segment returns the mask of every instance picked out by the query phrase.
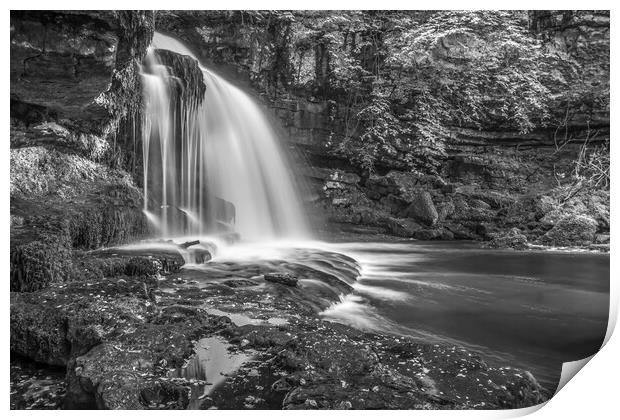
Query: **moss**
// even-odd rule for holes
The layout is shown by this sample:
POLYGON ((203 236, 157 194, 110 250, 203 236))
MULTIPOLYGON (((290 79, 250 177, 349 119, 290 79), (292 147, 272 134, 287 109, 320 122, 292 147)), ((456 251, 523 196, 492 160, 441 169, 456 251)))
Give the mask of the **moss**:
POLYGON ((149 277, 156 275, 159 272, 160 266, 157 261, 146 257, 131 257, 125 266, 125 272, 128 276, 149 277))
POLYGON ((93 191, 93 184, 128 184, 130 181, 125 173, 114 170, 74 153, 69 153, 41 146, 32 146, 10 150, 10 164, 11 168, 10 189, 11 197, 20 197, 24 198, 37 197, 56 196, 63 200, 71 199, 93 191))
POLYGON ((91 258, 88 256, 79 256, 74 262, 75 270, 80 273, 79 278, 86 280, 99 280, 108 277, 116 277, 124 274, 127 262, 126 258, 117 257, 103 258, 91 258))
POLYGON ((138 209, 122 207, 114 207, 110 208, 95 208, 88 212, 78 213, 72 220, 68 221, 68 226, 73 246, 77 248, 90 249, 95 249, 100 247, 129 242, 132 239, 139 237, 147 231, 147 225, 143 215, 138 209))
POLYGON ((129 242, 145 235, 148 231, 148 225, 140 206, 141 202, 141 194, 134 186, 123 183, 104 186, 100 194, 84 208, 78 209, 71 218, 66 221, 66 228, 70 237, 73 247, 87 249, 95 249, 103 246, 107 246, 129 242))
POLYGON ((30 292, 38 290, 45 287, 54 282, 62 282, 71 276, 73 270, 72 259, 71 261, 72 254, 62 241, 58 241, 52 240, 48 242, 36 240, 23 245, 18 245, 11 248, 10 273, 10 291, 30 292))

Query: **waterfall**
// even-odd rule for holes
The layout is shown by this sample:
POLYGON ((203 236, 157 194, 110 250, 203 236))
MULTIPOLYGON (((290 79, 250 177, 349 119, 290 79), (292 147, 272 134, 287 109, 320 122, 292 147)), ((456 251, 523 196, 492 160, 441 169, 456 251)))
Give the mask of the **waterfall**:
POLYGON ((178 40, 156 32, 142 69, 145 108, 143 128, 144 210, 149 220, 158 227, 164 237, 187 235, 200 236, 235 230, 245 240, 258 240, 282 238, 304 238, 307 231, 305 218, 292 174, 276 133, 258 105, 246 94, 209 69, 202 67, 194 55, 178 40), (204 95, 199 98, 192 97, 187 81, 180 80, 161 59, 162 49, 182 55, 184 60, 196 60, 204 87, 204 95))

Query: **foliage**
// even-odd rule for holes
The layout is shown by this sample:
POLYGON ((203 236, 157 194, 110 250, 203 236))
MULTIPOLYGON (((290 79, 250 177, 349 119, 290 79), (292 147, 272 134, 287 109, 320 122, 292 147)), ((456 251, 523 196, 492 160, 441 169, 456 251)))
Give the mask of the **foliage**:
POLYGON ((326 51, 329 63, 328 82, 333 91, 344 96, 346 128, 345 138, 336 148, 364 169, 372 170, 377 160, 398 159, 410 167, 427 169, 437 166, 452 126, 476 128, 508 128, 525 133, 544 123, 548 115, 549 89, 543 84, 544 74, 548 73, 553 59, 541 46, 540 41, 528 30, 526 14, 522 12, 479 11, 467 12, 352 12, 325 12, 302 16, 304 30, 294 31, 304 35, 296 40, 296 45, 320 44, 326 51), (310 25, 320 18, 320 25, 310 25))
MULTIPOLYGON (((276 80, 269 80, 267 85, 312 93, 310 98, 330 102, 331 136, 326 144, 367 172, 372 172, 377 164, 406 167, 431 172, 438 167, 455 127, 493 131, 507 130, 526 133, 539 128, 565 126, 579 113, 609 108, 609 82, 600 79, 609 73, 609 40, 604 34, 587 39, 577 31, 570 45, 554 45, 556 41, 530 29, 532 15, 524 11, 322 11, 254 11, 240 13, 250 23, 252 43, 260 42, 259 58, 253 61, 259 74, 268 62, 269 75, 277 74, 276 80)), ((587 12, 570 13, 570 24, 578 25, 587 12)))
POLYGON ((392 85, 386 85, 391 91, 391 98, 410 108, 415 136, 431 153, 441 154, 443 145, 449 136, 449 126, 455 126, 482 129, 515 129, 522 133, 528 132, 538 125, 543 124, 548 114, 547 102, 550 92, 542 82, 542 77, 549 69, 550 57, 545 55, 538 40, 528 31, 524 17, 518 12, 484 11, 459 12, 437 13, 423 23, 402 31, 394 32, 387 44, 390 48, 387 62, 392 74, 400 75, 392 85))

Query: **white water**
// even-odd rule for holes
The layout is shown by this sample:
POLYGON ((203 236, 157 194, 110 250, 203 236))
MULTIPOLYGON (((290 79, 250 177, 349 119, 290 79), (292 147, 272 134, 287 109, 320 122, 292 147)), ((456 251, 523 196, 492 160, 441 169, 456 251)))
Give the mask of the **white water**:
POLYGON ((174 105, 171 97, 172 85, 177 82, 153 52, 157 49, 165 49, 197 59, 179 40, 155 32, 143 73, 145 101, 146 105, 143 140, 144 172, 144 210, 148 218, 164 237, 187 235, 201 236, 224 231, 237 231, 243 240, 267 240, 279 238, 302 238, 307 236, 306 223, 291 172, 274 130, 257 104, 241 90, 206 68, 201 67, 206 88, 203 103, 174 105), (234 204, 234 212, 225 202, 234 204))

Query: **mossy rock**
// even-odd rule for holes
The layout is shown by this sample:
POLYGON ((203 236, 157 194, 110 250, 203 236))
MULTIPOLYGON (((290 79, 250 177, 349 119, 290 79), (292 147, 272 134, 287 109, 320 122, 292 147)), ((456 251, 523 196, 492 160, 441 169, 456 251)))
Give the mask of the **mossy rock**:
POLYGON ((528 241, 526 236, 517 228, 513 228, 506 232, 491 234, 492 238, 490 242, 484 245, 487 247, 492 248, 511 248, 520 250, 528 248, 528 241))
POLYGON ((61 242, 55 241, 48 242, 36 240, 23 245, 16 245, 11 248, 10 273, 10 290, 20 292, 32 292, 43 288, 54 282, 62 282, 69 278, 73 271, 73 267, 71 258, 73 253, 61 242))
POLYGON ((595 239, 595 235, 598 228, 598 223, 591 217, 583 215, 568 215, 559 220, 552 229, 540 238, 541 242, 548 245, 561 246, 571 246, 586 245, 592 243, 595 239))
POLYGON ((146 219, 140 208, 131 206, 119 206, 106 202, 99 206, 81 211, 68 221, 66 227, 71 237, 72 246, 76 248, 91 249, 129 242, 144 235, 148 230, 146 219))
POLYGON ((148 277, 156 276, 161 268, 161 264, 159 261, 145 257, 131 257, 125 266, 125 274, 129 276, 148 277))

